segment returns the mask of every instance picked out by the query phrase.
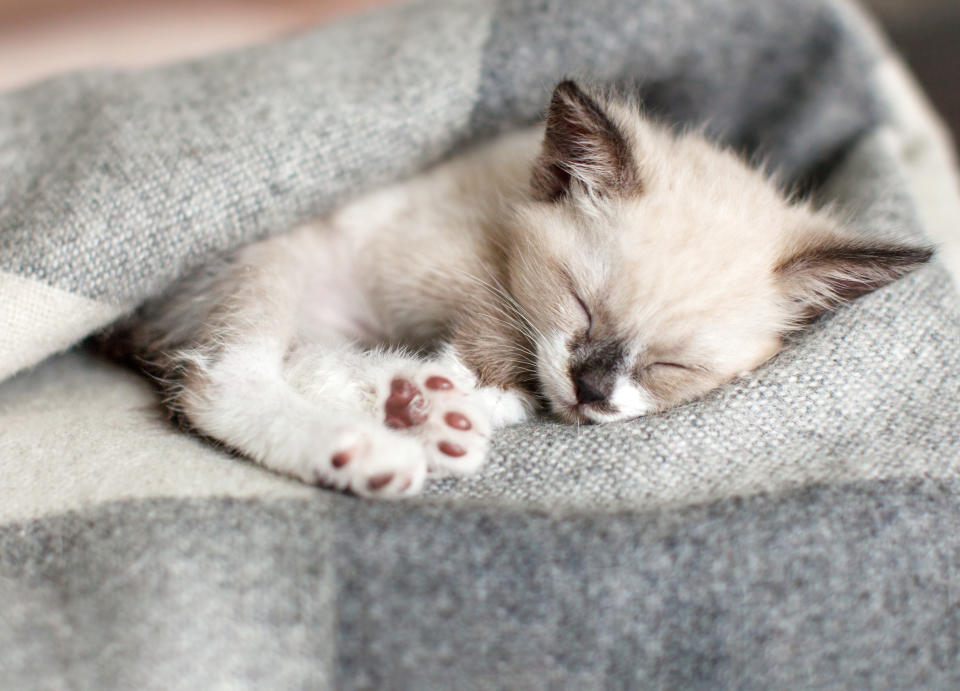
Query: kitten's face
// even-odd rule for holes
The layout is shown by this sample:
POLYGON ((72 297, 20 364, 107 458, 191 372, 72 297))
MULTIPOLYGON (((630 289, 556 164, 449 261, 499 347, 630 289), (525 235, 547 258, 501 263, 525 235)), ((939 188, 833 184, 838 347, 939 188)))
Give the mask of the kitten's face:
POLYGON ((508 266, 509 289, 528 317, 540 389, 555 414, 569 421, 603 422, 634 418, 694 399, 766 361, 780 350, 782 335, 827 309, 891 281, 929 258, 928 250, 888 244, 870 244, 843 234, 833 220, 802 205, 790 205, 763 176, 695 134, 677 137, 643 119, 628 105, 592 97, 568 81, 557 87, 550 107, 543 153, 533 172, 534 200, 517 210, 516 247, 508 266))

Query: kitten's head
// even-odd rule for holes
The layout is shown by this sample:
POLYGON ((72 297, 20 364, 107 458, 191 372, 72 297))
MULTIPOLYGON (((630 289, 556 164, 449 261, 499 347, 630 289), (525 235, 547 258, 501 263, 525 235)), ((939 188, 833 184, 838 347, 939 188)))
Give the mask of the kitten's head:
POLYGON ((764 363, 782 348, 782 337, 822 313, 895 280, 930 259, 930 249, 861 239, 842 229, 836 220, 804 203, 791 202, 759 172, 697 134, 676 135, 642 117, 633 104, 585 91, 569 80, 556 87, 549 109, 542 152, 533 169, 531 199, 517 210, 516 249, 508 261, 509 290, 527 316, 539 386, 552 411, 564 419, 600 422, 627 419, 664 409, 695 398, 764 363))

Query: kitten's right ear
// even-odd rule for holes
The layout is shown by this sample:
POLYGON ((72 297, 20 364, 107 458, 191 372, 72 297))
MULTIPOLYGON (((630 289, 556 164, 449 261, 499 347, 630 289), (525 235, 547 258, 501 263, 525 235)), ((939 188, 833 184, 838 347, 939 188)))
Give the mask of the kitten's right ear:
POLYGON ((934 251, 928 247, 842 238, 831 233, 823 235, 783 259, 775 271, 785 295, 792 302, 796 324, 801 325, 826 312, 892 282, 923 265, 931 259, 934 251))
POLYGON ((575 181, 591 192, 602 196, 633 191, 638 192, 640 188, 639 176, 632 158, 628 141, 600 104, 573 81, 567 80, 558 84, 553 93, 546 118, 546 128, 542 152, 533 170, 532 185, 534 192, 543 200, 554 201, 569 194, 571 185, 575 181))

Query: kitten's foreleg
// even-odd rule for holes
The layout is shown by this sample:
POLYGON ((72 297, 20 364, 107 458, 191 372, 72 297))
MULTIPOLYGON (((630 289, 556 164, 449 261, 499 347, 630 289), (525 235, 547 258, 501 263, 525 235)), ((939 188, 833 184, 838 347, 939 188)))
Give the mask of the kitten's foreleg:
POLYGON ((154 326, 161 333, 175 333, 176 325, 162 323, 169 319, 203 325, 188 343, 162 352, 170 382, 171 404, 197 431, 229 446, 266 467, 308 482, 343 488, 363 495, 402 496, 419 492, 426 474, 426 464, 418 442, 386 428, 370 414, 360 378, 345 382, 338 362, 354 351, 347 345, 329 345, 327 367, 314 372, 314 380, 326 380, 329 395, 318 401, 292 385, 288 373, 299 302, 304 282, 303 246, 295 238, 283 237, 250 246, 191 293, 190 286, 154 326))
MULTIPOLYGON (((330 328, 314 322, 309 343, 298 343, 303 317, 301 306, 310 273, 319 263, 311 254, 312 238, 304 231, 261 242, 244 249, 230 262, 185 285, 182 294, 165 303, 162 313, 153 315, 148 331, 166 338, 144 350, 162 354, 160 368, 170 382, 171 404, 198 432, 223 443, 268 468, 303 480, 382 497, 412 495, 420 490, 427 474, 471 474, 485 463, 491 430, 528 418, 531 408, 522 395, 481 385, 452 346, 442 347, 435 357, 423 358, 395 350, 362 350, 330 328)), ((324 295, 310 295, 314 302, 324 295)))
MULTIPOLYGON (((290 385, 283 370, 269 354, 250 344, 233 344, 212 364, 196 369, 196 382, 186 384, 178 402, 189 422, 203 434, 223 442, 270 469, 310 483, 350 490, 360 495, 399 496, 418 493, 426 474, 426 465, 418 443, 394 432, 370 416, 367 406, 363 405, 366 394, 349 385, 341 386, 336 395, 321 400, 312 400, 290 385)), ((328 384, 334 384, 339 377, 328 376, 328 384)), ((322 376, 331 372, 317 371, 314 376, 322 376)))

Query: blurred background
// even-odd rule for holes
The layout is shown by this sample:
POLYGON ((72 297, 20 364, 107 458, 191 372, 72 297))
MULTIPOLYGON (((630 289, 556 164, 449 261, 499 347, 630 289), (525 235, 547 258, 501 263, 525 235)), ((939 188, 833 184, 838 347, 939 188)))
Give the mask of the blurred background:
POLYGON ((952 131, 955 143, 960 141, 960 45, 960 0, 862 0, 863 4, 872 9, 881 21, 893 42, 910 65, 952 131))
MULTIPOLYGON (((253 43, 395 0, 0 0, 0 91, 70 69, 95 66, 138 67, 253 43)), ((861 0, 877 15, 953 131, 956 142, 960 138, 960 0, 861 0)))

